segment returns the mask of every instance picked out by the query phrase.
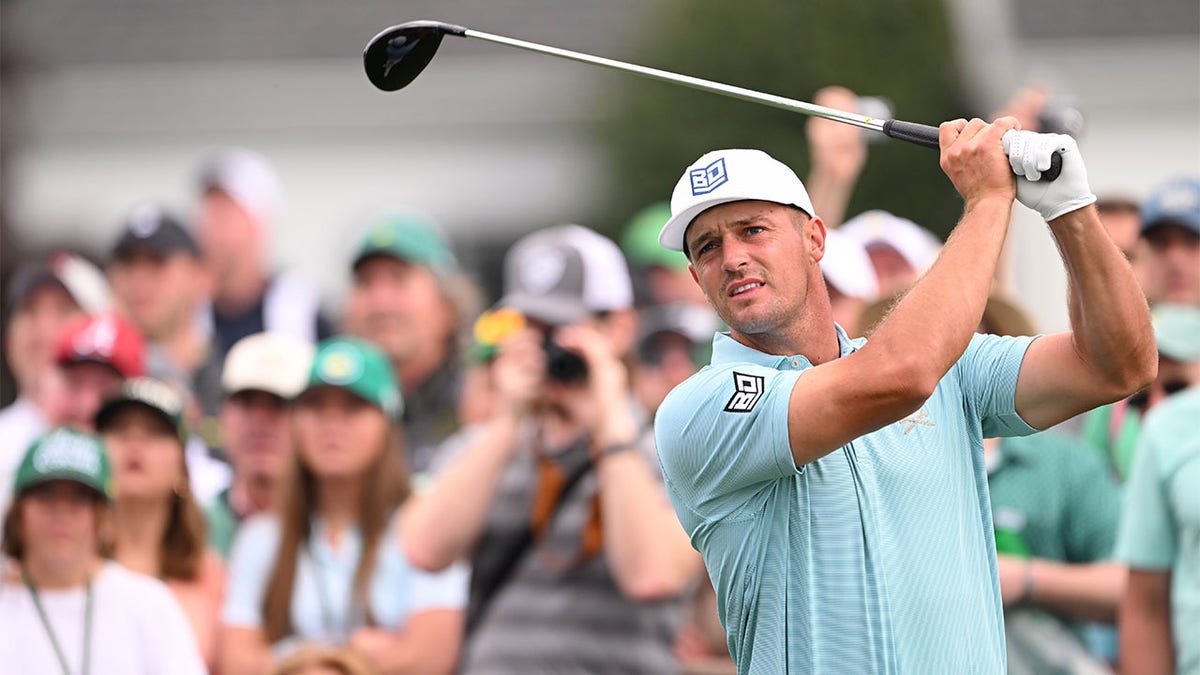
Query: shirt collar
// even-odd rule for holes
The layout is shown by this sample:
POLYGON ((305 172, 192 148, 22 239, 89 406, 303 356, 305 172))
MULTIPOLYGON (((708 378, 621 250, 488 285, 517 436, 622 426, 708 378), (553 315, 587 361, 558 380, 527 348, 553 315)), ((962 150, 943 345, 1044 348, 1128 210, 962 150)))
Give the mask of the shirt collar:
MULTIPOLYGON (((743 344, 732 338, 729 332, 720 332, 714 335, 712 365, 727 363, 750 363, 774 369, 785 369, 798 359, 805 368, 813 367, 811 363, 803 354, 784 356, 764 353, 743 344)), ((840 357, 844 357, 862 347, 866 342, 866 338, 849 339, 842 327, 834 323, 840 349, 840 357)))

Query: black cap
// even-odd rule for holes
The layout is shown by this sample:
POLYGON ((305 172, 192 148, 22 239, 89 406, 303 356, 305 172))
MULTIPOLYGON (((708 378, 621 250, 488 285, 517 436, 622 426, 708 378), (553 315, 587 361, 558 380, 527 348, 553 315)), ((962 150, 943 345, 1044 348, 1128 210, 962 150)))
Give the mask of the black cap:
POLYGON ((101 312, 109 306, 108 290, 102 272, 91 263, 76 254, 66 251, 56 251, 44 259, 22 263, 5 285, 5 297, 8 307, 14 310, 22 308, 35 292, 47 287, 55 287, 63 289, 85 313, 101 312))
POLYGON ((145 251, 157 257, 164 258, 181 251, 198 258, 200 253, 196 242, 184 227, 179 219, 158 205, 152 204, 143 204, 132 210, 123 223, 123 231, 113 248, 112 257, 116 259, 125 257, 135 251, 145 251))

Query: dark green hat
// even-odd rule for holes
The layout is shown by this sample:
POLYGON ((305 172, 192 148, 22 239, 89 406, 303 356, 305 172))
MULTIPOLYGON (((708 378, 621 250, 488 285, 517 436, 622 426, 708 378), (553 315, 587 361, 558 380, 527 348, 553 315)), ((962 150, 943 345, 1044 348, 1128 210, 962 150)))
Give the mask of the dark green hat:
POLYGON ((107 500, 111 500, 114 495, 111 469, 108 457, 100 440, 94 436, 69 427, 58 427, 50 431, 32 443, 25 453, 17 471, 13 491, 14 495, 19 495, 30 488, 54 480, 69 480, 91 488, 107 500))
POLYGON ((335 337, 321 342, 318 346, 305 391, 324 386, 331 386, 348 390, 379 408, 390 417, 398 418, 403 408, 403 401, 391 364, 381 351, 365 341, 347 337, 335 337))
POLYGON ((353 260, 352 267, 356 270, 365 258, 382 255, 427 267, 440 274, 453 271, 457 265, 456 259, 437 227, 432 221, 420 215, 408 213, 387 213, 370 220, 364 237, 353 260))
POLYGON ((138 405, 149 409, 160 417, 178 436, 181 442, 186 443, 187 433, 183 418, 184 403, 182 397, 169 385, 159 380, 144 377, 126 380, 117 395, 104 403, 95 415, 94 424, 97 431, 103 431, 107 428, 116 412, 127 406, 138 405))
POLYGON ((642 209, 633 216, 626 227, 621 243, 624 253, 634 267, 662 267, 670 269, 685 269, 689 262, 682 253, 664 248, 659 242, 659 234, 671 215, 670 203, 664 201, 655 203, 642 209))

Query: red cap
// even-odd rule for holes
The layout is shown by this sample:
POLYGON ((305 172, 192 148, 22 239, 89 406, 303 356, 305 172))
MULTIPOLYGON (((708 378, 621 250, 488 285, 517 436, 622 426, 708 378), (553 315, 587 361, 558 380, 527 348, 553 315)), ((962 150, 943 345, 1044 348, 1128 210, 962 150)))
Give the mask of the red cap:
POLYGON ((80 362, 94 362, 110 366, 125 379, 145 375, 144 354, 144 340, 136 328, 127 321, 111 313, 105 313, 91 316, 67 329, 58 342, 55 360, 59 366, 80 362))

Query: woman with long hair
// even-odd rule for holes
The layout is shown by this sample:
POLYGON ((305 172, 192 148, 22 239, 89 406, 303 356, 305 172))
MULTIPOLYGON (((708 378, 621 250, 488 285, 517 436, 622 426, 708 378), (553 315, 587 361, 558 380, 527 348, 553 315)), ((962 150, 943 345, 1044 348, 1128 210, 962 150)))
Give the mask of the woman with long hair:
POLYGON ((381 673, 448 673, 454 667, 461 638, 462 609, 466 599, 466 573, 458 568, 437 575, 418 571, 408 562, 398 542, 396 512, 410 493, 399 417, 402 401, 392 368, 381 352, 364 342, 348 338, 334 338, 319 344, 307 387, 293 403, 291 423, 296 454, 282 486, 278 514, 246 520, 236 538, 230 561, 230 586, 223 617, 220 666, 225 675, 267 672, 282 658, 304 644, 344 645, 358 652, 381 673))
POLYGON ((130 570, 164 580, 187 616, 202 654, 210 667, 215 664, 216 648, 215 640, 225 588, 225 569, 218 555, 208 548, 203 515, 191 490, 185 455, 186 433, 183 426, 183 399, 166 383, 146 377, 125 381, 119 394, 102 405, 95 418, 95 427, 103 439, 113 465, 116 496, 113 511, 114 560, 130 570))
POLYGON ((181 675, 205 673, 205 667, 183 612, 166 587, 159 580, 129 571, 106 558, 105 532, 108 527, 112 489, 111 469, 104 448, 96 437, 62 426, 52 430, 28 447, 14 481, 14 500, 5 516, 0 577, 0 670, 6 673, 117 675, 181 675))

